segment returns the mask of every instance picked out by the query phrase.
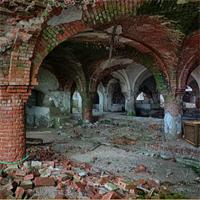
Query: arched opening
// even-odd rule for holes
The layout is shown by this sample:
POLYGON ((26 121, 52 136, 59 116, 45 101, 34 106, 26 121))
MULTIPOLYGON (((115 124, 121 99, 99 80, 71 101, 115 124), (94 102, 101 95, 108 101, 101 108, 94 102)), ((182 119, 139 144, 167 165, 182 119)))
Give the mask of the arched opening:
POLYGON ((125 110, 125 98, 121 90, 121 86, 119 81, 115 79, 111 79, 108 83, 107 88, 107 92, 108 98, 107 96, 108 111, 111 112, 124 112, 125 110))
POLYGON ((149 116, 158 118, 162 118, 164 114, 163 105, 164 107, 164 99, 162 95, 158 92, 155 80, 154 78, 148 70, 146 71, 144 71, 144 72, 138 79, 135 86, 137 96, 136 97, 136 101, 135 105, 136 109, 136 115, 139 116, 149 117, 149 116))
POLYGON ((93 100, 93 110, 94 112, 98 112, 99 110, 100 99, 99 96, 98 92, 95 92, 93 100))
POLYGON ((112 110, 110 111, 115 112, 124 112, 125 110, 125 98, 121 90, 121 87, 119 82, 117 82, 117 83, 113 85, 112 101, 112 110))

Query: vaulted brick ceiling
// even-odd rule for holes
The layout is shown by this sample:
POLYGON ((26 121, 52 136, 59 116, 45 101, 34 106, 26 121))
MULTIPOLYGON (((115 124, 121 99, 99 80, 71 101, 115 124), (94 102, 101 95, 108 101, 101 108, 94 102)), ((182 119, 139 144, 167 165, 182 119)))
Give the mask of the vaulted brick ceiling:
MULTIPOLYGON (((1 50, 4 54, 1 58, 4 67, 2 70, 3 74, 0 79, 4 83, 15 82, 20 85, 31 83, 31 84, 36 85, 38 70, 44 58, 60 43, 80 32, 91 31, 80 40, 88 40, 88 38, 94 42, 109 43, 111 35, 108 35, 102 38, 91 38, 89 33, 104 32, 108 28, 121 25, 122 31, 119 35, 121 42, 125 40, 126 46, 133 48, 143 54, 152 57, 158 69, 157 73, 161 72, 172 87, 176 87, 175 79, 183 76, 183 81, 179 81, 178 87, 182 88, 189 75, 199 61, 197 57, 199 50, 195 46, 196 51, 194 61, 185 69, 185 63, 181 63, 180 58, 187 54, 189 59, 194 50, 187 52, 181 52, 181 47, 184 40, 185 36, 199 29, 199 1, 195 0, 173 0, 169 1, 161 0, 143 0, 121 1, 100 1, 86 5, 81 1, 76 1, 76 5, 79 5, 80 10, 74 7, 69 7, 69 4, 73 4, 73 1, 51 1, 46 0, 40 1, 26 1, 22 0, 18 1, 14 0, 10 1, 4 0, 0 5, 1 18, 0 41, 1 50), (18 66, 27 67, 27 75, 21 73, 18 67, 13 67, 9 70, 10 62, 14 63, 18 66), (68 18, 63 18, 64 14, 69 17, 69 12, 72 20, 74 16, 75 21, 71 23, 68 18), (17 52, 14 50, 22 43, 17 52), (31 81, 28 80, 28 73, 30 73, 31 81), (184 76, 181 71, 184 67, 184 76), (24 63, 23 57, 27 57, 24 63), (28 70, 30 63, 32 67, 28 70), (63 23, 68 21, 69 23, 63 23)), ((199 35, 197 34, 196 42, 193 46, 197 45, 199 41, 199 35)), ((84 60, 91 59, 87 55, 84 60)), ((186 40, 190 40, 189 35, 186 40)), ((188 49, 186 45, 184 49, 188 49)))

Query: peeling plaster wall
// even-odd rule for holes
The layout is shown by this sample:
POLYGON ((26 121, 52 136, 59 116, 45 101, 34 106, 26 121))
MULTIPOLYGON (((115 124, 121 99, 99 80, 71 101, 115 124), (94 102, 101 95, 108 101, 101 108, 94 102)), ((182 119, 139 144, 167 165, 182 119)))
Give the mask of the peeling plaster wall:
POLYGON ((49 71, 45 69, 41 68, 40 70, 38 79, 39 85, 35 87, 35 89, 44 93, 45 94, 47 94, 51 92, 52 91, 58 90, 59 87, 59 83, 56 77, 49 71))
POLYGON ((70 112, 70 92, 64 91, 59 91, 59 83, 56 77, 52 73, 45 69, 41 68, 39 75, 39 85, 35 87, 35 91, 40 91, 44 96, 40 106, 28 104, 26 108, 26 112, 27 124, 30 126, 52 126, 54 122, 53 122, 55 117, 59 116, 64 115, 70 112))
POLYGON ((58 25, 67 23, 82 19, 82 10, 81 10, 76 7, 71 7, 67 9, 63 9, 60 15, 56 16, 55 16, 49 20, 47 24, 51 26, 56 26, 58 25))
POLYGON ((137 89, 136 86, 136 82, 138 82, 141 75, 143 73, 148 70, 143 66, 143 65, 132 63, 125 69, 117 71, 112 73, 113 77, 117 78, 120 82, 122 92, 126 98, 125 109, 126 110, 128 115, 135 115, 135 102, 137 89))
POLYGON ((36 126, 36 127, 40 126, 49 127, 51 123, 50 110, 48 107, 34 106, 30 106, 32 107, 27 106, 26 109, 26 121, 27 125, 31 127, 36 126))
POLYGON ((104 96, 106 96, 105 89, 102 83, 101 83, 98 85, 97 92, 99 96, 99 112, 103 112, 104 111, 104 107, 105 101, 108 99, 104 96))
POLYGON ((52 103, 61 113, 69 113, 70 111, 70 92, 66 91, 55 91, 51 92, 50 91, 47 95, 46 93, 43 103, 44 105, 49 106, 51 107, 52 103))
POLYGON ((72 97, 72 105, 73 103, 72 108, 72 113, 81 113, 82 111, 82 99, 80 93, 77 91, 75 91, 72 97))

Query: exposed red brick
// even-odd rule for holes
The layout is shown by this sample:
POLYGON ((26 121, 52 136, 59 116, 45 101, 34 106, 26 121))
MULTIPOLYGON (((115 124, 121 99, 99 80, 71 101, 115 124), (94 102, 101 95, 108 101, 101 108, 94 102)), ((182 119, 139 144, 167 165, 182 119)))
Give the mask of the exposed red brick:
POLYGON ((101 200, 105 200, 116 199, 120 199, 121 197, 115 192, 110 192, 106 194, 101 198, 101 200))
POLYGON ((21 160, 25 155, 25 135, 24 114, 24 106, 30 94, 30 90, 26 87, 21 86, 17 87, 5 87, 1 86, 0 89, 0 143, 0 160, 7 161, 14 161, 21 160))
POLYGON ((20 187, 17 187, 16 191, 15 192, 15 197, 18 199, 22 199, 22 197, 25 191, 24 188, 20 187))
POLYGON ((35 177, 34 176, 33 174, 29 174, 25 176, 24 179, 25 181, 30 180, 31 180, 35 177))
POLYGON ((189 76, 194 69, 200 65, 200 31, 197 31, 192 34, 186 37, 183 44, 180 55, 179 60, 178 68, 177 73, 178 85, 177 89, 180 90, 184 90, 186 87, 187 81, 189 77, 189 76))
POLYGON ((36 187, 43 186, 55 186, 55 181, 53 177, 37 177, 34 179, 34 183, 36 187))

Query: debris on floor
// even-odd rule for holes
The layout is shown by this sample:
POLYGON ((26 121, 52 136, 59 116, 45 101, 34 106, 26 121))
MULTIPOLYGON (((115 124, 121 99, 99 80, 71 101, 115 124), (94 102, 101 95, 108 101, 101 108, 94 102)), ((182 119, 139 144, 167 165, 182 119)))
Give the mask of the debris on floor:
MULTIPOLYGON (((54 162, 58 164, 51 167, 43 164, 40 170, 34 170, 38 177, 53 177, 55 182, 55 186, 43 186, 35 187, 35 177, 26 172, 26 181, 32 182, 32 195, 43 198, 44 194, 49 198, 56 196, 60 198, 78 198, 89 197, 106 199, 113 198, 124 198, 128 197, 133 198, 183 198, 182 194, 188 198, 196 198, 200 196, 199 166, 200 150, 191 146, 183 140, 171 141, 170 143, 163 140, 161 131, 162 124, 160 120, 153 120, 150 118, 134 118, 131 120, 123 120, 120 115, 120 119, 107 119, 101 120, 95 123, 81 124, 77 124, 77 121, 70 121, 70 127, 63 125, 61 130, 64 134, 58 134, 58 131, 54 129, 48 129, 48 131, 37 131, 28 133, 28 138, 42 138, 44 145, 29 145, 30 161, 54 162), (62 187, 58 182, 54 168, 59 168, 62 166, 66 170, 70 170, 74 173, 61 174, 67 181, 71 177, 73 187, 69 186, 64 183, 62 187), (86 163, 88 169, 82 168, 82 163, 86 163), (73 188, 81 187, 80 192, 73 188), (61 193, 56 190, 60 187, 62 188, 61 193), (65 165, 62 164, 65 159, 65 165)), ((19 184, 18 187, 23 187, 19 184)))
POLYGON ((138 165, 135 169, 135 173, 139 173, 148 172, 147 167, 145 165, 141 164, 142 165, 138 165))
POLYGON ((123 145, 132 145, 136 144, 137 141, 133 139, 129 138, 125 136, 124 136, 117 138, 113 139, 112 143, 114 144, 123 145))
POLYGON ((31 149, 30 156, 30 160, 26 161, 20 165, 6 165, 2 166, 0 176, 0 198, 19 199, 25 199, 29 198, 33 199, 40 198, 72 198, 70 199, 81 198, 103 199, 124 198, 160 198, 161 191, 168 192, 167 188, 162 187, 157 180, 150 179, 128 180, 120 176, 116 176, 111 173, 99 170, 93 171, 91 165, 84 163, 79 163, 69 160, 54 152, 49 147, 36 147, 31 149))

